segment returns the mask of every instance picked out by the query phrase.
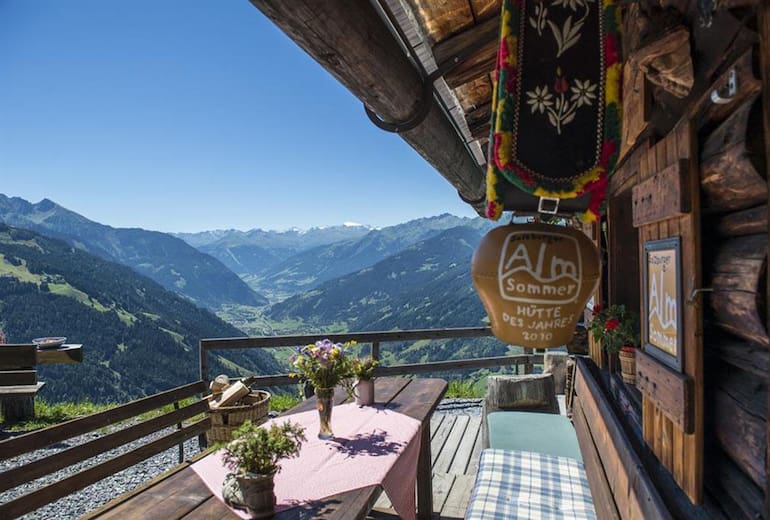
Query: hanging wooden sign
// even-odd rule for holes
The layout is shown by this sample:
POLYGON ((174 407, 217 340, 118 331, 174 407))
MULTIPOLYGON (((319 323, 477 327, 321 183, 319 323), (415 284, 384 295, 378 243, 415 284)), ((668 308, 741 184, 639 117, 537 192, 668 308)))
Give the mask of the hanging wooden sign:
POLYGON ((599 254, 594 244, 580 231, 564 227, 541 224, 506 225, 493 229, 483 238, 474 254, 472 262, 472 276, 474 284, 487 311, 493 333, 497 338, 510 344, 531 348, 559 347, 569 342, 586 303, 595 290, 600 276, 599 254))
POLYGON ((645 349, 648 354, 677 370, 682 371, 682 296, 681 292, 680 243, 679 237, 663 239, 644 243, 644 292, 646 319, 646 326, 643 332, 645 349))

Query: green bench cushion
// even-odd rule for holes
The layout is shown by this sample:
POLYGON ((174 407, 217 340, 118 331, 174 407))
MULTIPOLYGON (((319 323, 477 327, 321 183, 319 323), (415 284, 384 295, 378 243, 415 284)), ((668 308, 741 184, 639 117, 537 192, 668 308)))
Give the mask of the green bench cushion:
POLYGON ((582 458, 577 439, 575 429, 567 417, 561 415, 533 412, 508 411, 490 412, 487 416, 487 423, 489 443, 489 448, 498 449, 535 452, 572 458, 582 462, 582 458))

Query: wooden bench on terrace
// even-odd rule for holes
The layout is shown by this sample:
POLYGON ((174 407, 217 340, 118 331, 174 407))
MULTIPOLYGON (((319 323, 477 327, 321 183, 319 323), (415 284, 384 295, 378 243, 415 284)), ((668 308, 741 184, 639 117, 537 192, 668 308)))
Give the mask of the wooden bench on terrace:
POLYGON ((26 514, 140 462, 175 445, 180 444, 180 463, 182 459, 182 443, 207 431, 211 424, 208 416, 184 426, 182 422, 208 411, 208 404, 202 400, 197 400, 192 404, 179 408, 179 401, 205 392, 207 388, 203 380, 121 405, 115 408, 0 441, 0 460, 7 460, 22 454, 49 447, 81 435, 126 421, 122 428, 111 431, 102 436, 40 458, 25 464, 0 473, 0 496, 6 491, 86 460, 175 425, 177 429, 154 439, 149 439, 140 447, 117 455, 103 462, 95 463, 76 473, 62 477, 51 483, 0 505, 0 519, 13 518, 26 514), (141 415, 172 403, 176 409, 142 421, 141 415))

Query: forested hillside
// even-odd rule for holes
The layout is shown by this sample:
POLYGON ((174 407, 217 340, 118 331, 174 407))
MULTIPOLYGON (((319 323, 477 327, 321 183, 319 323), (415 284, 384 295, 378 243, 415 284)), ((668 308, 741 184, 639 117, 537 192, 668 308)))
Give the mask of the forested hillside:
MULTIPOLYGON (((35 337, 56 335, 66 336, 69 342, 84 344, 84 362, 80 364, 39 366, 39 379, 47 383, 41 395, 56 400, 90 399, 97 402, 122 401, 196 380, 198 376, 198 342, 200 338, 243 336, 240 331, 187 300, 167 291, 158 284, 124 266, 98 258, 59 241, 32 232, 0 224, 0 325, 7 333, 9 342, 28 342, 35 337)), ((276 373, 280 371, 273 357, 262 351, 234 351, 227 354, 228 360, 214 358, 212 372, 243 373, 276 373)))
POLYGON ((266 304, 268 300, 253 291, 250 287, 218 260, 197 250, 183 241, 169 234, 135 228, 129 229, 115 228, 94 222, 47 199, 35 204, 17 197, 10 198, 0 194, 0 221, 10 225, 33 230, 44 235, 64 240, 71 245, 107 260, 121 263, 154 280, 167 289, 190 298, 199 305, 214 309, 223 304, 231 303, 257 306, 266 304))
MULTIPOLYGON (((356 331, 421 329, 482 326, 486 324, 486 313, 472 285, 470 274, 470 263, 473 252, 485 232, 476 226, 461 226, 449 229, 436 236, 418 243, 368 268, 321 284, 315 289, 288 299, 271 307, 270 317, 275 320, 297 319, 318 327, 334 324, 340 328, 356 331)), ((446 342, 430 342, 409 346, 396 346, 391 353, 392 361, 409 362, 489 355, 501 355, 508 351, 508 347, 495 340, 457 340, 446 342)))

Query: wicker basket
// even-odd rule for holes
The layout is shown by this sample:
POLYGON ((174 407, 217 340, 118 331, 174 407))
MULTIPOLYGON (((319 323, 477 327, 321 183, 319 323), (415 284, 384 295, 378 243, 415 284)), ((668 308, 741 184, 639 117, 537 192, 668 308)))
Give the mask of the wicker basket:
POLYGON ((259 424, 265 421, 267 417, 271 393, 261 390, 257 390, 242 398, 239 405, 222 407, 209 411, 212 425, 207 434, 208 445, 219 442, 229 442, 232 438, 232 432, 247 420, 251 420, 254 424, 259 424))

